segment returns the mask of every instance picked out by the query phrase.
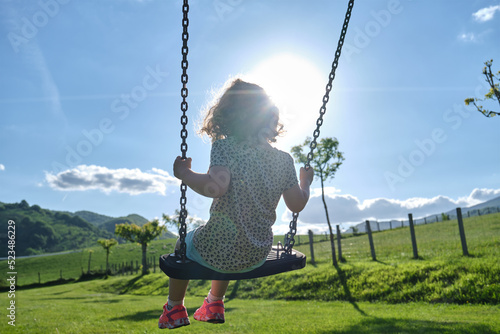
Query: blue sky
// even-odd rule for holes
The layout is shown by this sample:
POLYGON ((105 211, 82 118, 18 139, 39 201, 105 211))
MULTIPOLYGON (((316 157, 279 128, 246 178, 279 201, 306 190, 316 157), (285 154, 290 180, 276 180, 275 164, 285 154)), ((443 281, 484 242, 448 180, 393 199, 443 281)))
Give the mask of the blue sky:
MULTIPOLYGON (((10 203, 25 200, 49 209, 69 211, 88 210, 116 217, 138 212, 149 220, 179 208, 179 184, 172 176, 172 164, 180 149, 181 1, 129 0, 83 1, 69 0, 1 1, 0 50, 2 55, 0 85, 0 201, 10 203)), ((488 119, 462 102, 468 97, 482 97, 488 88, 481 73, 486 60, 492 59, 495 72, 500 69, 500 1, 357 0, 351 21, 320 136, 337 137, 346 159, 334 179, 326 184, 332 222, 343 227, 369 219, 404 219, 410 211, 417 217, 471 205, 500 196, 500 118, 488 119)), ((193 157, 193 169, 202 172, 208 167, 210 142, 196 135, 196 126, 202 112, 228 78, 240 76, 265 87, 279 105, 288 132, 276 145, 285 151, 312 135, 348 1, 200 0, 190 2, 188 155, 193 157)), ((327 228, 318 189, 320 182, 315 182, 311 202, 301 215, 300 231, 312 228, 319 232, 327 228)), ((207 220, 210 202, 189 191, 187 209, 192 216, 207 220)), ((280 203, 275 232, 285 231, 290 215, 280 203)), ((500 105, 485 105, 496 111, 500 105)))

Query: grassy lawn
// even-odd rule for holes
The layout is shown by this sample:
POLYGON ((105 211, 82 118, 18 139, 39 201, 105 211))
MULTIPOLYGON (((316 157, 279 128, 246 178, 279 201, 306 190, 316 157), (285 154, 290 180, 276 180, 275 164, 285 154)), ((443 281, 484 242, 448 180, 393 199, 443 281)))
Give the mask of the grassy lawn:
MULTIPOLYGON (((41 284, 59 279, 62 273, 63 279, 75 279, 88 270, 89 258, 91 259, 90 271, 97 271, 105 267, 105 252, 101 246, 96 246, 73 253, 53 256, 32 258, 20 258, 16 260, 16 267, 18 274, 17 286, 23 286, 39 282, 39 272, 41 284)), ((462 258, 462 252, 459 234, 457 220, 415 226, 416 236, 419 256, 421 260, 428 261, 438 260, 445 261, 454 261, 462 258)), ((472 258, 487 261, 500 257, 500 213, 483 216, 478 216, 464 219, 468 248, 472 258)), ((409 227, 405 227, 381 232, 374 231, 373 237, 378 262, 392 265, 398 265, 414 261, 410 238, 409 227)), ((354 236, 345 234, 342 239, 343 257, 350 263, 372 262, 367 235, 354 236)), ((141 262, 141 247, 135 244, 128 243, 114 246, 110 255, 110 263, 121 264, 133 261, 134 265, 141 262)), ((160 255, 172 252, 176 239, 154 240, 148 248, 148 259, 153 259, 156 264, 160 255)), ((319 263, 331 262, 331 254, 330 243, 326 241, 324 235, 316 235, 314 246, 315 259, 319 263)), ((296 236, 296 248, 308 256, 308 265, 312 264, 307 236, 296 236)), ((4 274, 7 270, 7 261, 0 261, 0 286, 6 286, 4 279, 4 274)), ((276 236, 277 240, 284 237, 276 236)))
MULTIPOLYGON (((257 299, 228 299, 226 303, 226 324, 216 325, 196 322, 191 316, 202 301, 203 297, 187 297, 186 303, 192 324, 175 332, 203 333, 289 333, 293 332, 316 333, 462 333, 500 333, 500 307, 488 305, 463 305, 416 303, 394 304, 359 302, 290 301, 257 299)), ((16 292, 16 327, 8 326, 5 316, 0 324, 0 333, 143 333, 160 332, 156 325, 166 296, 121 295, 95 292, 104 281, 99 280, 90 282, 74 283, 52 287, 46 287, 16 292)), ((4 292, 1 297, 1 309, 5 310, 8 298, 4 292)), ((111 284, 120 278, 112 278, 108 280, 111 284)))
MULTIPOLYGON (((87 272, 89 268, 89 257, 90 259, 90 271, 98 271, 106 267, 106 252, 100 245, 78 251, 73 253, 49 256, 28 258, 20 258, 16 259, 16 267, 18 274, 17 286, 23 286, 38 283, 39 279, 38 273, 40 273, 40 283, 45 283, 57 280, 62 276, 63 279, 76 279, 80 277, 83 272, 87 272)), ((129 265, 132 260, 134 264, 138 263, 141 264, 142 256, 140 245, 129 243, 117 245, 113 247, 109 260, 110 264, 121 264, 125 262, 129 265)), ((156 266, 156 270, 159 270, 158 265, 158 259, 160 255, 172 252, 176 239, 154 240, 148 248, 148 259, 154 259, 156 266)), ((0 261, 0 278, 7 270, 7 261, 0 261)), ((5 286, 6 284, 2 279, 0 286, 5 286)))
MULTIPOLYGON (((500 214, 468 218, 464 220, 470 257, 463 257, 456 220, 415 226, 419 258, 414 260, 408 227, 373 233, 377 261, 371 260, 367 235, 345 235, 342 239, 343 256, 348 260, 336 268, 332 266, 330 243, 319 235, 314 245, 316 263, 311 263, 310 247, 303 235, 294 247, 308 255, 308 265, 304 269, 263 278, 231 282, 227 294, 227 322, 222 325, 199 323, 193 320, 191 326, 176 330, 198 333, 289 333, 294 331, 313 333, 500 333, 500 214)), ((136 333, 159 332, 157 321, 168 292, 168 277, 158 272, 146 276, 128 275, 67 284, 26 289, 26 285, 38 282, 38 272, 43 272, 42 283, 59 279, 61 269, 65 278, 76 278, 88 267, 89 249, 77 253, 29 259, 16 260, 17 277, 15 298, 16 312, 16 327, 8 326, 7 309, 10 299, 5 292, 0 293, 0 309, 4 310, 0 324, 0 333, 136 333)), ((201 303, 209 288, 209 281, 198 280, 190 282, 186 305, 191 316, 201 303)), ((132 243, 114 247, 110 260, 140 261, 140 247, 132 243)), ((150 256, 155 258, 172 250, 175 239, 154 241, 148 249, 150 256)), ((91 270, 95 270, 105 263, 103 248, 97 246, 92 249, 91 270)), ((0 286, 6 286, 7 261, 0 261, 0 286)))

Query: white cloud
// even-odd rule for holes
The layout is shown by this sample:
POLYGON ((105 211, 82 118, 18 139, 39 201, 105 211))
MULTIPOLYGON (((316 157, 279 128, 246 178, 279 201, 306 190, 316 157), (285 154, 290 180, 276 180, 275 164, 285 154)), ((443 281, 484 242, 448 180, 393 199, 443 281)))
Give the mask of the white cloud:
POLYGON ((459 39, 465 42, 473 42, 477 41, 477 38, 474 33, 463 33, 458 36, 459 39))
POLYGON ((5 170, 5 166, 2 164, 0 164, 0 171, 4 171, 5 170))
POLYGON ((490 35, 495 32, 494 31, 493 29, 487 29, 479 33, 474 33, 472 32, 459 34, 457 38, 463 42, 476 43, 483 43, 488 36, 489 35, 490 35))
MULTIPOLYGON (((333 225, 341 224, 348 226, 361 223, 366 220, 408 220, 408 213, 412 213, 414 218, 420 218, 449 211, 457 207, 467 207, 475 205, 500 196, 500 189, 474 189, 469 196, 454 199, 441 195, 431 198, 425 198, 417 197, 404 200, 381 198, 370 199, 362 201, 351 195, 330 194, 326 196, 326 200, 328 208, 330 221, 333 225)), ((312 229, 316 233, 320 233, 327 230, 326 215, 320 195, 315 196, 311 196, 310 200, 305 209, 300 213, 298 229, 301 234, 306 233, 308 229, 312 229)), ((291 218, 291 213, 287 211, 283 214, 282 221, 289 222, 291 218)), ((317 189, 314 189, 314 193, 318 193, 317 189)))
MULTIPOLYGON (((341 190, 334 187, 324 187, 324 190, 325 196, 333 196, 333 195, 341 192, 341 190)), ((314 188, 312 189, 311 190, 311 196, 313 197, 317 196, 321 196, 321 192, 322 194, 321 188, 314 188)))
POLYGON ((124 168, 118 169, 109 169, 105 167, 90 165, 80 165, 75 168, 67 170, 54 174, 46 172, 46 180, 52 189, 66 191, 75 191, 98 190, 107 193, 113 192, 113 191, 135 195, 147 193, 158 193, 164 195, 168 186, 179 186, 179 181, 174 177, 169 175, 168 172, 155 168, 149 172, 143 172, 138 169, 128 169, 124 168))
POLYGON ((472 14, 475 20, 481 22, 485 22, 493 19, 496 12, 500 10, 500 5, 495 5, 497 6, 492 6, 484 8, 483 8, 472 14))
POLYGON ((479 189, 475 188, 468 197, 467 200, 472 205, 478 204, 489 200, 494 198, 500 196, 500 189, 484 189, 486 188, 479 189))

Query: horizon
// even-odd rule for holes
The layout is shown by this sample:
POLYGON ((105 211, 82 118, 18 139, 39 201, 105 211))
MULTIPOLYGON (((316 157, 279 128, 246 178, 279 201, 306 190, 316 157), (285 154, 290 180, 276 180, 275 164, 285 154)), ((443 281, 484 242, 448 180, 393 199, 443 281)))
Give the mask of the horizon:
MULTIPOLYGON (((366 221, 380 223, 380 224, 392 222, 399 222, 403 223, 409 220, 408 215, 412 213, 414 224, 420 224, 417 222, 429 218, 438 217, 443 214, 452 215, 457 208, 454 208, 444 212, 438 212, 424 216, 413 216, 413 212, 408 212, 407 216, 403 218, 399 218, 379 220, 375 217, 371 217, 359 222, 352 222, 343 228, 340 232, 348 232, 351 228, 360 226, 366 223, 366 221)), ((481 215, 480 212, 485 209, 496 208, 498 213, 500 209, 500 196, 468 207, 460 207, 462 214, 469 214, 477 210, 477 215, 481 215), (486 206, 487 203, 495 201, 499 203, 491 206, 486 206)), ((87 210, 80 210, 72 212, 70 211, 60 211, 42 207, 42 209, 51 211, 66 212, 75 215, 82 212, 94 214, 99 216, 103 216, 111 220, 133 216, 138 216, 149 221, 148 219, 134 212, 119 216, 108 216, 100 213, 87 210)), ((323 224, 322 228, 318 228, 318 224, 298 227, 298 235, 307 235, 308 231, 310 230, 317 234, 322 234, 328 232, 328 227, 323 224)), ((0 202, 3 204, 20 204, 24 199, 16 203, 10 203, 0 202)), ((167 231, 176 235, 177 231, 168 230, 167 231)), ((160 225, 165 225, 165 223, 160 219, 160 225)), ((26 201, 30 207, 38 204, 31 204, 31 205, 26 201)), ((80 217, 81 218, 92 224, 94 224, 86 220, 86 218, 80 217)), ((440 218, 436 218, 436 222, 438 222, 440 218)), ((289 231, 285 231, 281 234, 285 234, 289 231)), ((191 229, 188 225, 188 231, 191 229)), ((434 223, 432 221, 428 223, 434 223)))
MULTIPOLYGON (((22 200, 58 211, 90 211, 112 217, 131 211, 151 220, 179 209, 179 181, 173 177, 172 164, 180 149, 181 2, 149 0, 112 0, 105 2, 82 2, 55 0, 29 1, 6 2, 0 16, 2 87, 0 94, 0 201, 16 203, 22 200)), ((486 118, 473 107, 464 105, 466 97, 482 98, 489 89, 482 73, 484 62, 493 59, 492 71, 500 70, 500 46, 496 40, 500 25, 500 0, 456 1, 437 1, 432 4, 408 0, 377 0, 355 3, 320 136, 336 137, 346 160, 325 189, 332 224, 340 224, 343 229, 371 217, 381 220, 401 217, 412 211, 419 216, 477 204, 500 196, 500 117, 486 118)), ((287 132, 275 145, 286 152, 313 133, 347 6, 347 1, 219 1, 209 2, 191 1, 189 14, 188 153, 193 159, 193 171, 204 172, 209 164, 210 143, 196 135, 196 126, 204 109, 228 79, 237 75, 260 84, 277 103, 287 132)), ((299 216, 299 230, 326 228, 320 185, 316 180, 312 185, 310 202, 299 216)), ((210 201, 188 190, 187 208, 190 215, 207 221, 210 201)), ((280 234, 288 229, 291 214, 280 201, 274 232, 280 234)), ((499 112, 500 106, 491 101, 484 106, 499 112)))

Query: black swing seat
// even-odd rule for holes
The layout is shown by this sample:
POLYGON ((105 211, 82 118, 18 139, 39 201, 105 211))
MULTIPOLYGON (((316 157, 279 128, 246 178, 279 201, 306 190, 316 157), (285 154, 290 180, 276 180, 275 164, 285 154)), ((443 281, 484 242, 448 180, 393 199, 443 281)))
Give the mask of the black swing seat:
POLYGON ((210 269, 190 260, 186 259, 184 263, 175 253, 160 256, 159 265, 162 271, 168 276, 172 278, 185 280, 190 279, 217 280, 236 280, 256 278, 267 276, 304 268, 306 264, 306 256, 302 253, 293 249, 290 255, 285 253, 280 245, 273 247, 269 254, 265 263, 261 266, 251 271, 243 273, 221 273, 210 269))

